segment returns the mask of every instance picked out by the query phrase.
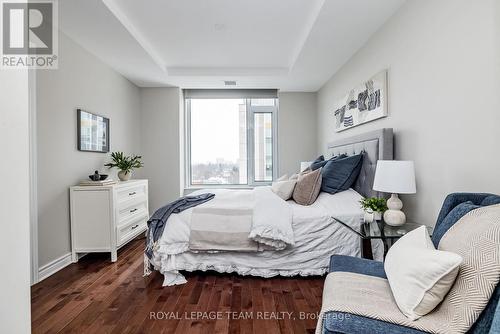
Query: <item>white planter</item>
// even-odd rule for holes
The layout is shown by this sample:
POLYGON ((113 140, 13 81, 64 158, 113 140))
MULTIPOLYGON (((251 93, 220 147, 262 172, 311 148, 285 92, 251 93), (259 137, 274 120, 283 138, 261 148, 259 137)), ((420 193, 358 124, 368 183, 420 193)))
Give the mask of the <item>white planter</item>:
POLYGON ((374 221, 380 221, 382 218, 382 214, 379 212, 377 212, 365 211, 364 216, 364 221, 370 223, 374 221))
POLYGON ((122 181, 129 181, 132 175, 132 172, 119 171, 118 174, 118 178, 122 181))

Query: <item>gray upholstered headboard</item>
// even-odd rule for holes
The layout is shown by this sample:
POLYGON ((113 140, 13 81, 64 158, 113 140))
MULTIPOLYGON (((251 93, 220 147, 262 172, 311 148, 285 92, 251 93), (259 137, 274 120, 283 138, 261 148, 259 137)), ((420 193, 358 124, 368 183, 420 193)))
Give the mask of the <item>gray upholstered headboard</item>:
POLYGON ((364 151, 363 165, 358 178, 353 188, 355 190, 363 196, 368 197, 376 197, 380 194, 372 189, 377 161, 380 160, 393 160, 393 128, 385 128, 379 130, 332 142, 328 144, 328 151, 329 157, 341 154, 353 155, 358 154, 364 151))

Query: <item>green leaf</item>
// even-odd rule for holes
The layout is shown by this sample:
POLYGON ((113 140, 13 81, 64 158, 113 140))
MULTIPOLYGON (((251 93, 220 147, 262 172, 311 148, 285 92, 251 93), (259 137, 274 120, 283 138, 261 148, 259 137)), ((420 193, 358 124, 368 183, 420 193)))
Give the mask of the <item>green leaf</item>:
POLYGON ((137 169, 143 167, 143 163, 141 162, 142 156, 136 156, 138 155, 130 156, 125 156, 123 152, 112 152, 111 155, 112 162, 107 163, 103 166, 110 168, 117 168, 127 173, 133 171, 131 170, 137 169))
POLYGON ((365 211, 380 212, 382 213, 388 209, 386 199, 382 198, 379 198, 374 197, 370 198, 364 198, 364 199, 360 201, 361 206, 365 211))

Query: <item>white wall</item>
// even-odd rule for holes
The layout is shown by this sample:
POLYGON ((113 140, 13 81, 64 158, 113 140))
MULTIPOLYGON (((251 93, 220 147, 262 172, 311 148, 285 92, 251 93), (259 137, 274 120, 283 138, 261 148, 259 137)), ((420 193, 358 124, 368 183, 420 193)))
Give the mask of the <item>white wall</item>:
POLYGON ((396 158, 414 160, 416 164, 418 194, 403 197, 408 215, 422 223, 433 225, 439 209, 446 194, 457 191, 478 191, 500 193, 500 155, 498 155, 500 115, 499 108, 500 97, 499 44, 498 6, 495 0, 409 0, 370 40, 357 54, 344 65, 318 93, 318 150, 323 153, 329 141, 384 127, 393 127, 396 133, 395 152, 396 158), (385 68, 389 68, 389 117, 338 134, 334 133, 333 107, 337 99, 345 94, 352 87, 385 68))
POLYGON ((279 176, 286 174, 290 175, 299 171, 300 161, 311 161, 316 158, 317 134, 316 93, 288 92, 279 92, 278 128, 279 176))
POLYGON ((2 229, 0 236, 0 262, 3 268, 0 278, 0 333, 30 333, 31 324, 30 317, 30 244, 29 221, 29 145, 28 76, 27 71, 15 70, 0 70, 0 152, 2 152, 2 161, 0 168, 3 190, 0 194, 0 222, 2 229))
MULTIPOLYGON (((70 252, 69 187, 88 177, 94 170, 109 173, 103 164, 109 160, 109 154, 83 152, 77 151, 77 132, 76 109, 81 108, 110 118, 110 139, 111 151, 123 151, 129 154, 140 153, 140 133, 141 129, 140 106, 140 93, 138 88, 78 45, 65 35, 60 32, 59 43, 59 70, 42 70, 37 73, 38 199, 39 267, 70 252)), ((113 171, 111 177, 116 179, 116 171, 113 171)))
POLYGON ((180 138, 182 131, 180 120, 182 100, 180 88, 141 88, 141 115, 142 119, 141 138, 141 153, 143 157, 144 166, 138 174, 149 179, 149 204, 151 213, 165 204, 178 198, 181 190, 180 138))

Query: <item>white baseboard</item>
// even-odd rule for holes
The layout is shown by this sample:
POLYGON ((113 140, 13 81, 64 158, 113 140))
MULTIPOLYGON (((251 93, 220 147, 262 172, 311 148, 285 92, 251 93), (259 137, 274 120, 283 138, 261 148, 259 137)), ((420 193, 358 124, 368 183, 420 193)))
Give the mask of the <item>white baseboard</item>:
POLYGON ((52 275, 72 263, 72 260, 71 253, 68 253, 64 255, 39 268, 38 275, 38 282, 39 282, 52 275))

